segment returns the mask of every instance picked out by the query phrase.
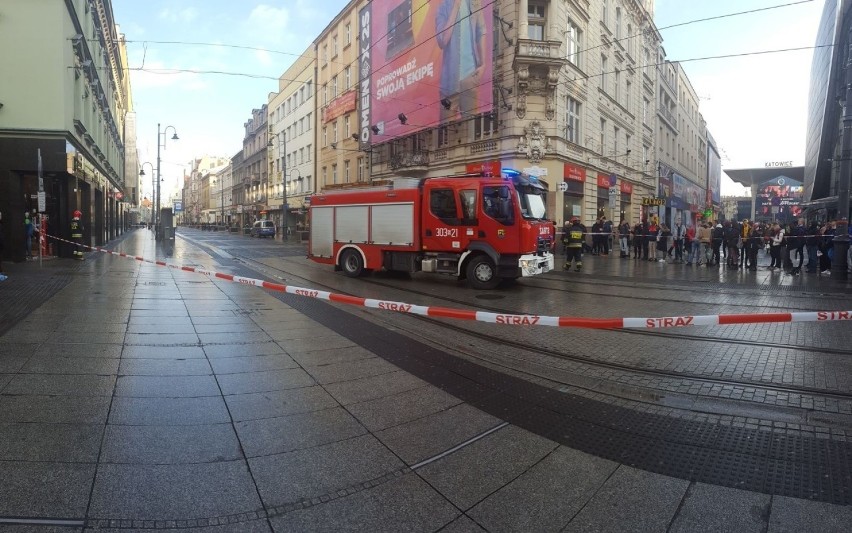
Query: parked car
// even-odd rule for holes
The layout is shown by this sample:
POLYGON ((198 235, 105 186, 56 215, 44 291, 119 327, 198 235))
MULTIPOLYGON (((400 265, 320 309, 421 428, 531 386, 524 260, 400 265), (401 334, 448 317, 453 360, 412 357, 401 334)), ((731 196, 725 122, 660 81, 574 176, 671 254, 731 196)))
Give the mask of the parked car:
POLYGON ((274 237, 276 234, 276 228, 274 223, 270 220, 261 220, 255 222, 251 230, 250 236, 255 237, 261 237, 265 236, 274 237))

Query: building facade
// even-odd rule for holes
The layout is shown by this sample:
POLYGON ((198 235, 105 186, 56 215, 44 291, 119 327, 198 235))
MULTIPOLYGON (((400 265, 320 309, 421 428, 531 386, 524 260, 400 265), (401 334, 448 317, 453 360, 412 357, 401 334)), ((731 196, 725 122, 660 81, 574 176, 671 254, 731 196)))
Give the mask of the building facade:
POLYGON ((253 109, 251 118, 244 123, 243 158, 240 168, 240 173, 244 190, 243 197, 242 212, 246 221, 250 222, 268 216, 269 200, 268 190, 269 182, 269 170, 267 154, 269 137, 268 126, 268 107, 266 103, 259 108, 253 109))
POLYGON ((330 188, 367 184, 370 180, 368 152, 359 151, 359 143, 356 139, 358 118, 357 111, 360 76, 358 62, 362 41, 359 31, 359 12, 371 3, 367 0, 351 0, 320 34, 314 42, 316 62, 316 83, 314 143, 316 150, 314 169, 317 191, 330 188))
POLYGON ((842 122, 844 107, 852 104, 846 100, 846 66, 849 62, 852 25, 852 3, 847 0, 826 0, 821 18, 811 67, 804 177, 804 206, 811 209, 814 217, 834 219, 838 214, 838 194, 844 179, 847 195, 850 176, 841 174, 842 161, 845 156, 842 152, 843 126, 842 122))
MULTIPOLYGON (((658 114, 654 110, 658 74, 653 62, 661 41, 652 19, 653 2, 633 0, 586 2, 546 0, 502 0, 482 6, 482 16, 467 30, 464 21, 446 21, 437 2, 435 35, 462 26, 461 39, 470 30, 482 45, 472 52, 478 64, 476 83, 452 80, 454 87, 442 80, 454 72, 446 69, 419 83, 436 87, 432 102, 415 101, 401 90, 411 78, 407 72, 404 83, 381 63, 377 69, 374 45, 370 94, 386 95, 384 105, 392 103, 403 112, 362 129, 362 147, 371 155, 371 178, 379 180, 396 176, 436 176, 487 169, 498 172, 500 167, 516 169, 538 177, 549 189, 547 215, 561 224, 575 215, 588 225, 600 217, 635 222, 652 211, 645 200, 657 198, 658 174, 655 134, 658 114), (429 119, 416 105, 438 108, 429 119), (419 127, 394 137, 401 124, 419 127)), ((453 37, 425 46, 456 53, 453 37)), ((372 3, 372 20, 376 20, 377 1, 372 3)), ((411 75, 417 78, 423 71, 415 69, 411 75)), ((359 101, 365 103, 363 85, 359 101)), ((418 67, 426 64, 418 58, 418 67)))
MULTIPOLYGON (((84 240, 87 244, 100 245, 122 233, 128 222, 129 190, 138 184, 138 170, 126 166, 126 135, 135 135, 126 126, 125 119, 130 106, 130 85, 127 76, 126 54, 117 30, 109 0, 83 0, 53 1, 5 0, 0 8, 4 29, 0 34, 0 66, 0 204, 3 215, 7 259, 23 260, 23 235, 19 228, 24 212, 39 209, 39 191, 43 192, 49 234, 69 238, 71 213, 78 208, 83 214, 84 240), (20 46, 33 40, 33 28, 38 28, 38 46, 20 46), (125 182, 126 172, 133 173, 125 182)), ((71 248, 54 240, 54 252, 70 258, 71 248)))
POLYGON ((317 112, 315 101, 316 83, 315 79, 317 62, 313 43, 279 78, 279 91, 273 95, 269 102, 269 115, 270 145, 268 149, 270 184, 270 211, 277 227, 284 228, 284 207, 288 208, 287 225, 291 232, 306 223, 307 197, 316 190, 314 182, 317 112))

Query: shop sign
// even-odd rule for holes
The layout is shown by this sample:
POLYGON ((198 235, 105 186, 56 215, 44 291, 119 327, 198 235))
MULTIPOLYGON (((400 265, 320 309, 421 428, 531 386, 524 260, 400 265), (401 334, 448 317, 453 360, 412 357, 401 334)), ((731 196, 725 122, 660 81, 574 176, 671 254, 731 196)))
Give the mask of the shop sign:
POLYGON ((574 165, 567 163, 564 164, 563 179, 566 180, 570 180, 584 182, 586 181, 586 170, 579 166, 574 165))
POLYGON ((659 198, 651 197, 649 198, 642 198, 642 205, 647 206, 665 206, 665 198, 659 198))
POLYGON ((622 180, 619 185, 620 187, 620 191, 623 193, 628 194, 632 194, 633 190, 633 184, 624 180, 622 180))
POLYGON ((355 90, 353 89, 332 100, 322 111, 323 117, 323 122, 328 122, 356 109, 357 95, 355 90))
POLYGON ((600 188, 604 188, 608 189, 610 186, 610 176, 605 174, 597 173, 597 186, 600 188))
POLYGON ((482 173, 496 177, 501 176, 502 172, 501 161, 486 161, 488 162, 474 163, 466 164, 466 173, 482 173))

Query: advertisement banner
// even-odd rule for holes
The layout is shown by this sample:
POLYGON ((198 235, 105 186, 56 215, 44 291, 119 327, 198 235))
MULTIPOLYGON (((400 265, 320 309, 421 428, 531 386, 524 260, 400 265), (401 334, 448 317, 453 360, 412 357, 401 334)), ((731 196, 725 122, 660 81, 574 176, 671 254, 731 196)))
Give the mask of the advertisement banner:
POLYGON ((423 129, 492 111, 493 105, 492 71, 493 67, 493 2, 482 0, 374 0, 359 12, 361 54, 359 60, 360 82, 360 139, 362 147, 385 142, 423 129))
POLYGON ((604 188, 609 189, 610 185, 610 176, 606 174, 597 173, 597 186, 600 188, 604 188))
POLYGON ((502 167, 500 161, 490 161, 492 162, 471 163, 466 165, 466 173, 477 173, 481 172, 491 176, 498 177, 502 175, 502 167))
POLYGON ((344 93, 333 100, 325 107, 322 110, 322 120, 324 124, 356 109, 357 95, 355 90, 351 90, 344 93))
POLYGON ((622 180, 620 183, 620 192, 626 194, 632 194, 633 190, 633 184, 629 182, 622 180))

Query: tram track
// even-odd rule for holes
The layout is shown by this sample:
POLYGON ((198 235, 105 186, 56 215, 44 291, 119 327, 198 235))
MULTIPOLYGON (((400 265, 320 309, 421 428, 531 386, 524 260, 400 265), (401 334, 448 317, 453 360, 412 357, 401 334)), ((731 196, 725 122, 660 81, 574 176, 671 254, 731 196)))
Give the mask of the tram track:
MULTIPOLYGON (((514 348, 520 351, 598 368, 661 379, 689 380, 698 384, 705 384, 756 389, 778 393, 803 395, 852 402, 852 392, 805 386, 785 385, 757 380, 725 378, 670 370, 645 368, 627 364, 601 360, 575 353, 568 353, 543 347, 535 347, 525 343, 505 338, 496 339, 493 335, 436 319, 418 315, 407 315, 417 321, 427 323, 487 343, 493 343, 514 348)), ((399 323, 378 319, 396 329, 425 340, 441 348, 459 353, 488 365, 535 378, 554 381, 550 372, 532 372, 518 368, 522 362, 529 367, 529 361, 519 357, 514 358, 520 364, 515 366, 487 357, 483 357, 479 352, 465 348, 458 343, 447 343, 431 336, 425 336, 421 329, 400 327, 399 323)), ((739 339, 709 338, 696 335, 677 334, 677 340, 745 345, 757 348, 774 347, 781 349, 805 351, 835 355, 852 355, 848 350, 808 346, 794 346, 775 343, 771 344, 739 339)), ((294 277, 329 290, 343 294, 351 294, 339 288, 313 279, 309 279, 298 273, 270 266, 243 256, 235 256, 248 267, 276 278, 294 277), (271 269, 282 275, 274 274, 271 269)), ((363 278, 358 281, 376 286, 437 299, 470 307, 466 301, 409 288, 404 288, 375 279, 363 278)), ((672 338, 672 335, 654 331, 636 330, 608 330, 614 333, 638 334, 672 338)), ((484 310, 504 313, 515 313, 519 311, 493 306, 479 306, 484 310)), ((542 363, 534 363, 545 369, 550 368, 565 372, 570 370, 546 365, 542 363)), ((589 388, 590 392, 601 392, 589 388)), ((589 378, 601 380, 606 378, 589 378)))

